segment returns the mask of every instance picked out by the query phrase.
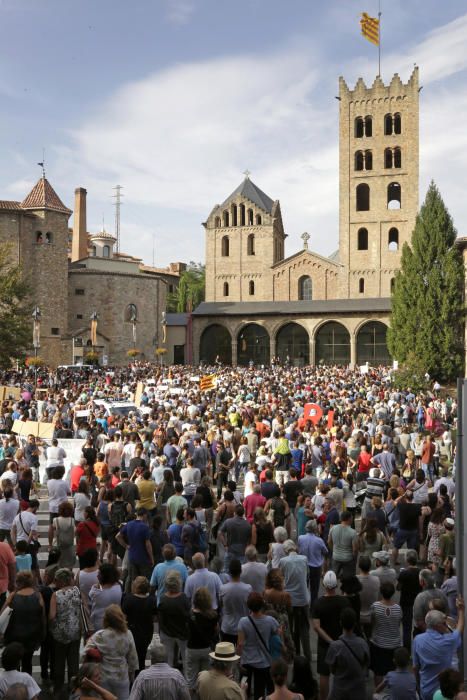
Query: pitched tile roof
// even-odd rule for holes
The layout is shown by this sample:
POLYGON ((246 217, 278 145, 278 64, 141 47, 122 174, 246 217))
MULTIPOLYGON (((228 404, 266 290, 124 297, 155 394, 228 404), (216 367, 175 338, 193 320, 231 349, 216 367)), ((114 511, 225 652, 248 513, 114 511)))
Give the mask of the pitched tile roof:
POLYGON ((236 190, 223 202, 222 206, 224 206, 238 195, 242 196, 249 200, 268 213, 271 214, 274 201, 250 180, 249 177, 245 177, 245 178, 236 190))
POLYGON ((21 204, 21 209, 46 209, 69 214, 73 213, 63 203, 58 196, 46 178, 41 177, 31 191, 23 201, 21 204))
POLYGON ((21 206, 20 202, 15 201, 1 200, 0 201, 0 210, 5 210, 9 211, 16 210, 20 210, 21 206))

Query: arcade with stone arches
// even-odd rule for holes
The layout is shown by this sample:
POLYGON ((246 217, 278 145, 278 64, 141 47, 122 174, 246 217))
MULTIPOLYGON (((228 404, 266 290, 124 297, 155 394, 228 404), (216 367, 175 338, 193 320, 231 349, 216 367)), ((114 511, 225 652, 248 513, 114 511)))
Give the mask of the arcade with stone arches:
POLYGON ((256 365, 269 365, 272 358, 278 358, 281 363, 288 363, 294 366, 303 366, 319 364, 362 365, 368 362, 370 366, 389 365, 393 362, 387 347, 388 319, 366 319, 362 318, 336 319, 320 319, 312 318, 298 319, 281 319, 255 320, 239 323, 231 319, 218 319, 206 322, 199 328, 195 325, 194 340, 195 360, 207 364, 212 364, 217 361, 226 364, 246 366, 252 362, 256 365))

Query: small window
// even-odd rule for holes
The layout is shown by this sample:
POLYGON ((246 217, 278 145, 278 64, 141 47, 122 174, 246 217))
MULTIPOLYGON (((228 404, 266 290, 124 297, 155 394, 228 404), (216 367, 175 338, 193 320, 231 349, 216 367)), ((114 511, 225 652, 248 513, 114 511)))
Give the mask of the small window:
POLYGON ((51 334, 55 336, 58 336, 59 334, 59 328, 55 327, 51 328, 51 334))
POLYGON ((41 231, 37 231, 36 234, 36 244, 38 244, 40 245, 44 243, 44 239, 43 235, 41 231))
POLYGON ((357 246, 358 250, 368 250, 368 231, 366 228, 362 228, 358 230, 358 244, 357 246))
POLYGON ((231 208, 232 216, 232 226, 237 226, 237 207, 234 203, 231 208))
POLYGON ((169 283, 168 288, 169 293, 173 293, 174 291, 174 285, 169 283))
POLYGON ((387 208, 393 210, 397 209, 401 209, 401 189, 400 184, 396 182, 393 182, 388 185, 387 190, 387 208))
POLYGON ((255 294, 255 285, 254 281, 249 281, 249 295, 251 296, 255 294))
POLYGON ((83 314, 78 314, 77 313, 76 318, 80 320, 83 319, 83 314))
POLYGON ((245 226, 246 218, 246 209, 244 204, 240 204, 239 206, 240 212, 240 224, 241 226, 245 226))
POLYGON ((372 155, 372 151, 371 150, 367 150, 366 152, 365 150, 365 170, 369 171, 373 169, 372 155))
POLYGON ((393 124, 392 115, 390 114, 386 114, 384 118, 384 134, 387 135, 391 135, 393 132, 393 124))
POLYGON ((306 275, 307 276, 303 276, 299 279, 298 286, 298 294, 299 300, 303 300, 310 301, 312 300, 312 280, 310 276, 306 275))
POLYGON ((365 282, 364 278, 360 278, 359 281, 359 293, 362 294, 364 293, 365 283, 365 282))
POLYGON ((109 258, 110 256, 110 246, 106 245, 104 245, 103 248, 103 257, 105 258, 109 258))
POLYGON ((223 236, 221 244, 221 254, 224 258, 229 256, 229 237, 227 236, 223 236))
POLYGON ((229 285, 226 281, 223 286, 223 295, 224 297, 228 297, 229 295, 229 285))
POLYGON ((255 238, 254 234, 249 234, 247 240, 247 254, 250 255, 255 255, 255 238))
POLYGON ((397 228, 391 228, 388 233, 388 249, 389 251, 394 252, 398 250, 399 244, 399 233, 397 228))
POLYGON ((393 166, 393 152, 391 148, 386 148, 384 152, 384 167, 387 169, 391 169, 393 166))
POLYGON ((257 214, 256 217, 256 225, 262 225, 262 218, 260 214, 257 214))
POLYGON ((393 128, 394 134, 401 134, 401 117, 400 113, 396 113, 394 116, 393 123, 393 128))
POLYGON ((48 244, 52 244, 53 238, 53 234, 50 232, 46 232, 45 237, 45 243, 48 244))
POLYGON ((248 209, 247 213, 247 217, 248 225, 253 225, 254 221, 253 209, 248 209))
POLYGON ((401 158, 401 149, 399 148, 395 148, 394 151, 394 167, 396 168, 400 168, 402 167, 401 158))
POLYGON ((358 116, 355 120, 355 138, 362 138, 364 135, 364 125, 363 118, 358 116))
POLYGON ((358 171, 362 171, 364 168, 364 156, 362 151, 357 151, 355 154, 355 170, 358 171))
POLYGON ((96 257, 97 253, 97 250, 95 245, 93 245, 91 251, 92 257, 96 257))
POLYGON ((362 183, 357 186, 356 191, 356 211, 370 211, 370 189, 367 183, 362 183))
POLYGON ((218 215, 216 218, 215 216, 215 223, 214 221, 215 228, 220 228, 221 226, 221 219, 218 215))
POLYGON ((367 137, 371 137, 372 135, 372 117, 370 116, 366 116, 364 121, 365 131, 365 136, 367 137))
POLYGON ((226 209, 223 213, 223 226, 225 227, 229 227, 229 213, 226 209))
POLYGON ((77 288, 75 290, 75 295, 84 296, 86 290, 77 288))

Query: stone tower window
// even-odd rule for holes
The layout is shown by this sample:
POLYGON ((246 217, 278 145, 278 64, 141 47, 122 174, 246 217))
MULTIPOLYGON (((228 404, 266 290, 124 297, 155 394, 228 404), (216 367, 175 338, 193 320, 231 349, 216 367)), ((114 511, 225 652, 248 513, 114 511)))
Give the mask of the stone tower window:
POLYGON ((52 232, 46 232, 45 237, 45 243, 48 244, 52 244, 53 240, 53 236, 52 232))
POLYGON ((371 137, 372 135, 372 117, 370 116, 365 116, 364 122, 365 136, 367 137, 371 137))
POLYGON ((402 167, 401 158, 401 150, 399 147, 395 147, 397 148, 394 148, 394 167, 396 168, 400 168, 402 167))
POLYGON ((247 240, 247 254, 250 255, 255 255, 255 238, 254 234, 249 234, 247 240))
POLYGON ((256 217, 256 225, 261 225, 262 223, 262 218, 260 214, 257 214, 256 217))
POLYGON ((392 115, 390 114, 386 114, 384 118, 384 134, 387 135, 391 135, 393 132, 393 124, 392 115))
POLYGON ((223 295, 224 297, 228 297, 229 295, 229 285, 226 281, 223 285, 223 295))
POLYGON ((355 170, 358 171, 362 171, 364 168, 364 156, 362 151, 357 151, 355 154, 355 170))
POLYGON ((44 243, 44 239, 43 235, 41 231, 36 231, 36 244, 38 244, 40 245, 44 243))
POLYGON ((237 207, 234 203, 231 208, 232 216, 232 226, 237 226, 237 207))
POLYGON ((362 294, 364 293, 365 286, 365 282, 364 278, 360 278, 359 281, 359 293, 362 294))
POLYGON ((388 233, 388 250, 394 252, 398 250, 399 246, 399 233, 397 228, 391 228, 388 233))
POLYGON ((358 237, 357 246, 358 250, 368 250, 368 231, 366 228, 362 228, 358 230, 358 237))
POLYGON ((303 276, 299 279, 298 286, 298 294, 299 300, 303 300, 310 301, 312 300, 312 281, 311 277, 307 276, 303 276))
POLYGON ((109 258, 110 256, 110 246, 106 245, 104 245, 103 248, 103 257, 105 258, 109 258))
POLYGON ((358 116, 355 120, 354 127, 355 138, 362 138, 364 135, 364 125, 363 118, 358 116))
POLYGON ((401 189, 400 184, 396 182, 393 182, 388 185, 387 190, 387 208, 392 210, 397 209, 401 209, 401 189))
POLYGON ((246 215, 246 211, 244 203, 239 205, 240 213, 240 224, 241 226, 245 226, 246 218, 245 213, 246 215))
POLYGON ((229 213, 226 209, 223 213, 223 223, 224 227, 229 227, 229 213))
POLYGON ((255 294, 255 284, 253 280, 249 281, 249 294, 250 296, 255 294))
POLYGON ((370 189, 368 184, 364 183, 360 183, 356 189, 356 211, 370 211, 370 189))
POLYGON ((386 148, 384 152, 384 167, 387 169, 391 169, 393 166, 393 152, 391 148, 386 148))
POLYGON ((367 150, 364 155, 365 163, 365 170, 372 170, 373 168, 372 156, 372 152, 371 150, 367 150))
POLYGON ((221 254, 224 258, 229 256, 229 238, 228 236, 224 236, 222 237, 221 248, 221 254))
POLYGON ((397 134, 401 134, 401 117, 400 113, 395 113, 394 115, 390 114, 386 114, 384 118, 384 134, 387 135, 397 134))
POLYGON ((395 115, 394 113, 393 126, 393 130, 394 134, 401 134, 401 117, 400 113, 396 113, 395 115))
POLYGON ((253 225, 254 222, 253 211, 252 209, 248 209, 247 213, 247 217, 248 225, 253 225))
POLYGON ((221 219, 218 215, 216 218, 215 216, 215 223, 214 221, 215 228, 220 228, 221 226, 221 219))

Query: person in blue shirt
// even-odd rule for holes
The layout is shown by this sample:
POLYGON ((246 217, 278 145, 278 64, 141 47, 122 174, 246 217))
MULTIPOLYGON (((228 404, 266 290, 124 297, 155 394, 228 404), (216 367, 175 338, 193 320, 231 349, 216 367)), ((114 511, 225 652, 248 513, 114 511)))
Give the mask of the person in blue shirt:
POLYGON ((291 467, 296 470, 298 474, 302 474, 302 469, 303 457, 304 453, 302 449, 300 449, 300 445, 299 441, 296 441, 292 450, 291 449, 292 460, 291 467))
POLYGON ((164 561, 155 566, 150 579, 151 592, 157 591, 157 603, 159 604, 161 597, 165 592, 165 579, 166 575, 169 570, 177 570, 180 574, 183 588, 188 575, 188 570, 184 563, 178 558, 176 558, 176 553, 175 548, 171 543, 163 546, 162 553, 164 561))
POLYGON ((405 647, 398 647, 394 653, 394 660, 395 670, 389 671, 385 676, 381 684, 375 688, 377 693, 384 691, 383 697, 389 700, 418 700, 416 679, 410 667, 410 655, 408 651, 405 647))
POLYGON ((439 688, 439 673, 449 667, 454 654, 461 647, 465 618, 465 605, 463 600, 460 596, 456 602, 459 613, 457 626, 453 633, 449 631, 446 615, 442 612, 437 610, 431 610, 425 615, 426 632, 416 636, 413 641, 412 656, 419 688, 421 700, 432 700, 434 694, 439 688))
POLYGON ((137 576, 144 576, 149 577, 154 566, 154 558, 150 536, 150 529, 147 523, 148 510, 140 506, 136 511, 136 519, 126 523, 117 534, 116 539, 124 548, 128 550, 129 573, 126 582, 126 592, 131 593, 131 584, 137 576))

